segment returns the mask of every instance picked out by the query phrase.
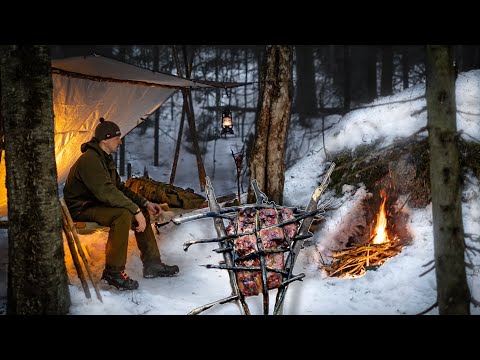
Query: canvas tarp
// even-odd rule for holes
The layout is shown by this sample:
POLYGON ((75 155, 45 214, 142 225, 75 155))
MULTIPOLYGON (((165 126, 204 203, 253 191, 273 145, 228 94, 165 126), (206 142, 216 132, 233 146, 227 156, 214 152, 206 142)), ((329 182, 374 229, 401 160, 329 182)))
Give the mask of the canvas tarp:
MULTIPOLYGON (((55 151, 59 184, 64 184, 70 168, 80 154, 80 145, 92 138, 96 126, 100 117, 116 122, 119 126, 123 136, 129 132, 147 118, 171 96, 181 88, 209 88, 214 87, 213 83, 204 83, 153 71, 100 56, 94 55, 52 60, 52 68, 55 141, 55 151)), ((7 194, 5 186, 6 170, 3 151, 0 166, 0 217, 7 215, 7 194)), ((217 86, 223 86, 220 82, 217 86)))

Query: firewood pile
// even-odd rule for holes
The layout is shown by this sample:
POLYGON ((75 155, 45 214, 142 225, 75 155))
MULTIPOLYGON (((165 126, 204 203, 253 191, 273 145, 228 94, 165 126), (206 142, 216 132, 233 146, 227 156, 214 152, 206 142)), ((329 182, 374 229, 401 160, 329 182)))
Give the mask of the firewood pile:
POLYGON ((380 244, 374 244, 370 243, 364 244, 358 244, 336 252, 332 255, 333 261, 329 264, 322 265, 330 277, 334 276, 339 277, 356 277, 364 275, 367 270, 375 269, 382 265, 390 258, 396 255, 401 251, 403 244, 399 244, 398 242, 387 242, 380 244))

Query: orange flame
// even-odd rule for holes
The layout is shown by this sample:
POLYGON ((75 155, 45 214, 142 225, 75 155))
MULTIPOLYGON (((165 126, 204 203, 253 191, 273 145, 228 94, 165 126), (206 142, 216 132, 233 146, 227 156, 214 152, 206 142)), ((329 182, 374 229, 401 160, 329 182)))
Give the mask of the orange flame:
POLYGON ((383 200, 380 206, 379 212, 377 216, 376 226, 373 233, 375 236, 372 241, 373 244, 381 244, 390 241, 388 237, 387 226, 387 219, 385 207, 386 199, 386 194, 384 190, 380 190, 380 194, 383 200))

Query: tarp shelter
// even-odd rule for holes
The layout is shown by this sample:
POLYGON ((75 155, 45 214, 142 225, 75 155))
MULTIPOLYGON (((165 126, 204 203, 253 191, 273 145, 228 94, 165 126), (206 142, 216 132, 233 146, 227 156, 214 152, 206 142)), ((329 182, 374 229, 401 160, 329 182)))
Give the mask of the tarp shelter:
MULTIPOLYGON (((80 154, 80 145, 93 137, 94 131, 100 117, 116 122, 119 126, 123 136, 129 132, 145 120, 176 92, 183 88, 197 89, 219 87, 233 87, 245 84, 198 81, 178 77, 173 75, 157 72, 97 55, 92 55, 52 60, 52 66, 55 152, 58 176, 58 184, 63 184, 71 167, 80 154)), ((3 150, 0 168, 0 217, 7 215, 7 194, 5 184, 6 171, 3 150)))

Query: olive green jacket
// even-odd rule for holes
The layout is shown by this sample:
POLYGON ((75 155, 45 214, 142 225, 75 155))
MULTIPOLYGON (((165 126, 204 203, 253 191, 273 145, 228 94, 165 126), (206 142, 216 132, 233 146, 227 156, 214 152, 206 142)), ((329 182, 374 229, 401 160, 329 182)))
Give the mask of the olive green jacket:
POLYGON ((146 206, 147 200, 143 197, 129 189, 121 180, 112 157, 103 151, 100 147, 96 139, 92 138, 90 141, 82 144, 81 149, 82 154, 71 168, 64 187, 63 192, 64 198, 72 217, 75 218, 84 209, 95 206, 119 207, 128 209, 133 215, 138 208, 146 206))

